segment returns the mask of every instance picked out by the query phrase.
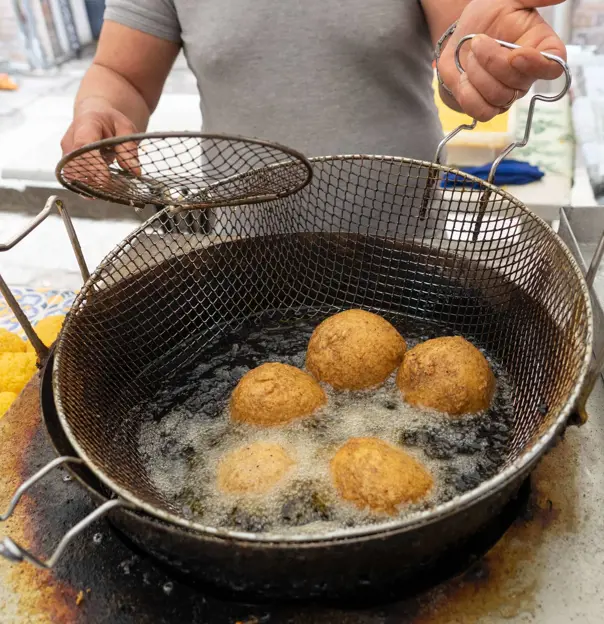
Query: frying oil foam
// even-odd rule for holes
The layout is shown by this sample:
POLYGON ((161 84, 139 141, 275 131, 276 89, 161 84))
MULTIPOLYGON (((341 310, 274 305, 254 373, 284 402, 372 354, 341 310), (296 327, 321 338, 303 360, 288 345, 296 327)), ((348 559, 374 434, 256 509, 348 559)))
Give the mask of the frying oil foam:
MULTIPOLYGON (((359 510, 338 498, 329 473, 330 460, 341 445, 352 437, 377 437, 403 449, 424 464, 433 476, 435 484, 428 497, 419 503, 399 507, 400 517, 440 503, 474 487, 497 472, 504 461, 512 426, 510 387, 502 368, 490 359, 498 381, 494 404, 486 413, 454 419, 444 415, 411 407, 404 402, 392 376, 382 387, 374 391, 337 393, 326 387, 328 402, 317 414, 282 427, 265 428, 230 422, 227 401, 233 388, 246 371, 266 361, 279 361, 303 367, 306 345, 317 321, 265 327, 262 331, 240 332, 236 338, 217 346, 208 361, 184 372, 146 406, 139 406, 146 414, 138 437, 149 476, 160 493, 183 515, 207 525, 246 531, 267 531, 285 534, 307 534, 379 522, 390 518, 359 510), (219 492, 216 486, 217 467, 221 457, 240 446, 261 440, 280 443, 296 461, 295 467, 275 490, 267 495, 234 496, 219 492)), ((427 327, 410 327, 408 323, 401 330, 410 347, 432 336, 427 327)))

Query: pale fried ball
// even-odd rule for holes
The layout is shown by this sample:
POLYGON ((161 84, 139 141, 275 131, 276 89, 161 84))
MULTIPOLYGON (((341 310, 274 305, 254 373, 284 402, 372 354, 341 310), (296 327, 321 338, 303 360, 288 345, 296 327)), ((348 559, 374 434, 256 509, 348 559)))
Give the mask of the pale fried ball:
POLYGON ((397 376, 397 383, 407 403, 420 407, 429 408, 455 416, 474 413, 487 409, 492 401, 496 383, 494 375, 484 355, 468 341, 460 336, 431 339, 418 345, 407 352, 397 376))
POLYGON ((351 438, 339 449, 331 461, 331 473, 334 484, 341 497, 359 508, 392 515, 396 513, 397 506, 403 503, 415 502, 427 495, 433 485, 433 478, 422 464, 399 448, 393 446, 378 438, 351 438))
POLYGON ((377 315, 366 311, 354 309, 342 312, 328 318, 317 327, 311 336, 306 357, 306 367, 318 380, 327 383, 337 390, 359 390, 373 388, 381 385, 400 364, 406 349, 406 343, 400 334, 389 322, 377 315))
POLYGON ((256 425, 271 426, 283 425, 293 420, 310 415, 326 403, 326 395, 322 388, 311 376, 295 367, 279 363, 266 363, 246 373, 239 382, 232 394, 230 402, 231 417, 235 421, 256 425))
POLYGON ((218 468, 218 487, 223 492, 233 494, 260 494, 268 492, 277 486, 293 469, 295 462, 283 447, 279 444, 260 441, 238 448, 225 455, 220 462, 218 468))

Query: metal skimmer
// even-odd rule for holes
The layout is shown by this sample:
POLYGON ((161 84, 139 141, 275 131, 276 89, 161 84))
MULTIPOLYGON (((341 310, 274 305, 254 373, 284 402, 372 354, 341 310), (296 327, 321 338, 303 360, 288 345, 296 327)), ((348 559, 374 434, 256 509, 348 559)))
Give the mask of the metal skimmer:
POLYGON ((85 146, 65 156, 58 164, 56 170, 57 177, 64 186, 80 194, 141 208, 148 205, 186 209, 254 203, 288 196, 303 188, 312 178, 312 168, 303 155, 289 148, 265 141, 233 136, 178 132, 140 134, 113 138, 85 146))

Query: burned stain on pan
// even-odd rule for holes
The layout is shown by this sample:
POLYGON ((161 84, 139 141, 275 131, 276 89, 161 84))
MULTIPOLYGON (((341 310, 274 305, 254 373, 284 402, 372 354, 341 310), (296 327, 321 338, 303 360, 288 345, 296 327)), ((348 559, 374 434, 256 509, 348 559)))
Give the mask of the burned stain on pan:
MULTIPOLYGON (((0 559, 0 611, 17 623, 35 622, 68 624, 107 622, 113 624, 171 622, 253 623, 287 622, 291 624, 405 624, 468 624, 478 622, 492 622, 534 615, 538 609, 538 588, 543 581, 535 562, 547 547, 548 536, 575 534, 581 526, 574 510, 578 494, 572 476, 577 464, 578 445, 563 443, 554 448, 532 475, 532 488, 523 487, 525 497, 509 508, 511 527, 500 541, 459 576, 409 598, 401 599, 401 593, 391 595, 386 603, 357 608, 351 604, 328 607, 305 605, 248 605, 221 600, 187 584, 146 556, 128 548, 106 522, 97 522, 71 544, 53 571, 43 571, 24 563, 15 565, 0 559), (564 474, 565 489, 559 487, 564 474)), ((64 481, 65 471, 58 470, 50 474, 23 499, 12 519, 0 526, 0 534, 6 534, 35 552, 48 556, 65 532, 94 507, 85 490, 72 481, 64 481)), ((55 456, 41 421, 37 380, 31 383, 14 407, 0 422, 0 438, 3 450, 0 456, 0 507, 4 509, 16 486, 55 456)))
POLYGON ((577 534, 580 528, 580 521, 576 513, 576 502, 580 494, 575 486, 573 477, 577 469, 577 447, 563 442, 546 455, 531 477, 531 490, 527 503, 520 508, 518 517, 503 537, 487 554, 464 574, 416 599, 420 609, 413 622, 419 624, 460 624, 506 620, 515 618, 536 616, 539 605, 539 589, 545 578, 543 570, 533 562, 543 560, 539 555, 548 547, 547 542, 552 533, 563 536, 577 534), (564 481, 565 488, 558 486, 564 481))
MULTIPOLYGON (((54 578, 52 572, 39 569, 30 565, 12 565, 0 558, 0 611, 9 621, 63 623, 74 621, 77 591, 68 584, 54 578)), ((28 449, 38 447, 43 437, 40 425, 39 402, 39 381, 37 375, 28 385, 22 394, 9 411, 0 421, 0 439, 2 443, 2 451, 0 455, 0 507, 4 512, 12 495, 20 484, 47 461, 46 457, 32 458, 24 462, 28 449)), ((46 513, 45 504, 41 510, 32 497, 24 495, 13 516, 1 525, 0 535, 10 535, 18 544, 23 544, 37 552, 46 547, 36 528, 40 514, 46 513)))

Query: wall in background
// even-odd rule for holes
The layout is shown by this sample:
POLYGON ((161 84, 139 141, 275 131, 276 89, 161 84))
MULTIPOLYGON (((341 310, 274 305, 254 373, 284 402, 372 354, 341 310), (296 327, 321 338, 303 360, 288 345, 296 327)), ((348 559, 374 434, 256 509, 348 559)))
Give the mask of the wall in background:
POLYGON ((48 69, 76 56, 81 48, 93 40, 84 0, 0 0, 0 60, 9 61, 13 66, 34 69, 48 69))
POLYGON ((599 53, 604 53, 604 0, 575 0, 574 2, 572 19, 573 29, 571 40, 572 43, 580 45, 595 45, 599 53))

